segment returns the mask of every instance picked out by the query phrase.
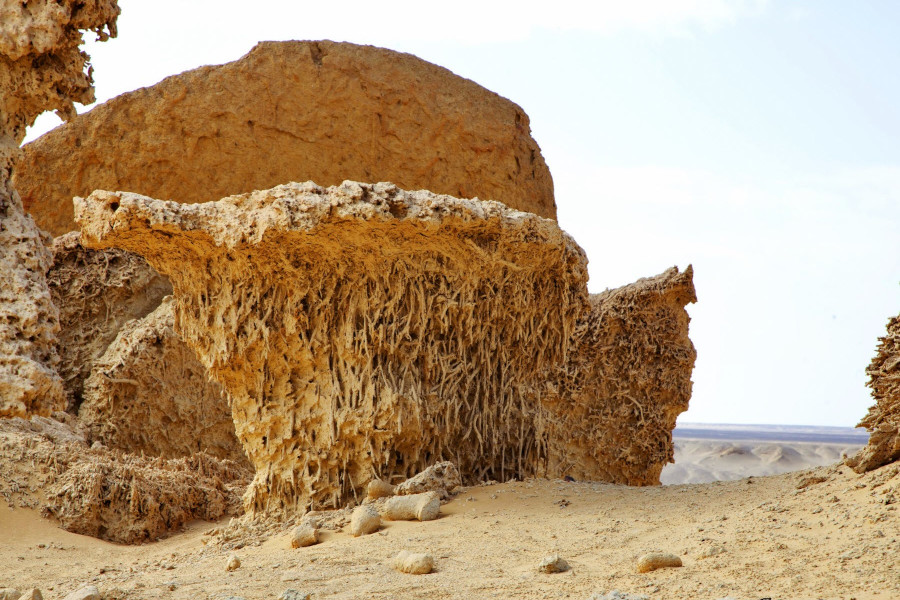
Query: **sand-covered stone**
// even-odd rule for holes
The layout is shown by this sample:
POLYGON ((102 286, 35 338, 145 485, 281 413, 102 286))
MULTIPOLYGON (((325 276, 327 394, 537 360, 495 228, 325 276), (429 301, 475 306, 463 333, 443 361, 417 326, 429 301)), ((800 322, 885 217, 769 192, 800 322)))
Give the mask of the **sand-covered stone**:
POLYGON ((437 518, 440 510, 440 497, 437 492, 431 491, 426 493, 389 497, 385 502, 383 508, 384 516, 390 520, 408 520, 429 521, 437 518))
POLYGON ((590 309, 581 319, 572 341, 566 369, 562 371, 556 393, 545 396, 545 405, 553 417, 546 422, 552 432, 549 436, 550 473, 573 476, 576 480, 600 480, 629 485, 658 485, 661 469, 675 458, 672 434, 678 415, 687 409, 692 389, 691 375, 697 354, 688 335, 690 318, 684 306, 697 301, 690 266, 682 272, 674 267, 657 276, 644 278, 625 286, 590 296, 590 309))
POLYGON ((637 569, 638 573, 646 573, 663 568, 675 568, 683 566, 681 558, 671 553, 666 553, 657 552, 646 554, 639 558, 637 565, 637 569))
POLYGON ((337 185, 347 178, 362 181, 391 181, 405 189, 426 189, 465 198, 491 199, 553 219, 556 214, 551 175, 530 132, 529 119, 519 106, 469 80, 411 55, 375 47, 325 41, 262 42, 239 60, 223 65, 198 68, 115 98, 25 146, 23 162, 15 178, 26 206, 40 226, 57 235, 73 230, 71 197, 86 196, 96 189, 121 190, 187 203, 202 202, 291 182, 313 180, 323 185, 337 185))
POLYGON ((566 560, 555 553, 556 554, 549 555, 543 558, 538 565, 538 572, 546 574, 553 574, 568 571, 570 567, 566 560))
POLYGON ((350 533, 355 537, 370 534, 376 532, 381 526, 381 518, 378 512, 374 507, 367 505, 363 505, 354 509, 350 522, 350 533))
POLYGON ((79 412, 79 420, 88 433, 89 442, 99 441, 108 446, 133 453, 168 458, 188 457, 199 451, 238 462, 246 462, 246 458, 235 435, 231 412, 220 385, 210 380, 206 370, 195 354, 174 331, 174 310, 172 300, 168 297, 149 316, 126 323, 102 356, 96 360, 84 387, 84 399, 79 412))
POLYGON ((392 561, 393 567, 400 572, 410 574, 427 574, 433 571, 434 565, 434 559, 430 554, 424 553, 413 553, 403 549, 392 561))
MULTIPOLYGON (((229 394, 237 434, 257 472, 245 505, 252 511, 338 507, 362 493, 369 479, 408 478, 437 461, 453 459, 468 481, 529 476, 546 471, 547 431, 540 394, 551 371, 564 363, 579 316, 587 310, 586 263, 583 251, 552 221, 499 204, 400 190, 395 185, 347 183, 327 190, 311 183, 291 184, 205 204, 188 205, 124 193, 96 192, 75 206, 85 245, 138 251, 174 284, 176 328, 229 394)), ((595 445, 593 438, 576 443, 595 445)))
POLYGON ((291 533, 291 547, 296 548, 307 547, 315 544, 319 542, 319 538, 318 529, 307 523, 296 527, 291 533))
POLYGON ((876 402, 858 425, 870 431, 869 441, 866 447, 847 460, 847 464, 861 474, 900 459, 900 315, 889 320, 886 335, 880 338, 876 356, 865 372, 869 375, 868 385, 876 402))
POLYGON ((119 10, 115 0, 96 0, 89 3, 65 0, 58 2, 3 2, 0 6, 0 417, 23 416, 33 414, 47 415, 66 406, 62 381, 55 369, 57 364, 56 335, 58 328, 58 312, 52 302, 45 277, 51 259, 41 232, 23 208, 22 202, 11 182, 27 127, 44 111, 55 110, 66 119, 75 115, 74 102, 88 104, 94 101, 89 55, 79 50, 84 30, 94 31, 101 40, 116 34, 115 25, 119 10))
POLYGON ((101 600, 102 597, 97 587, 92 585, 87 585, 65 596, 64 600, 101 600))
POLYGON ((60 360, 58 370, 62 377, 68 398, 68 409, 75 413, 82 403, 84 383, 89 376, 96 360, 100 358, 126 322, 146 316, 158 307, 163 297, 171 293, 171 284, 138 255, 117 249, 95 250, 87 249, 81 244, 79 232, 72 232, 53 239, 51 247, 52 263, 46 276, 52 300, 59 310, 60 331, 58 335, 60 360))

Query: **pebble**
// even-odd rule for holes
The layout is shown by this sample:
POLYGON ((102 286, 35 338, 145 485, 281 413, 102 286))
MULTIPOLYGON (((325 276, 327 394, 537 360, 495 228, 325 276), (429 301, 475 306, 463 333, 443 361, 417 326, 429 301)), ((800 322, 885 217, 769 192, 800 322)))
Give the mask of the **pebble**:
POLYGON ((234 571, 240 567, 242 562, 240 560, 236 555, 230 556, 226 565, 226 571, 234 571))
POLYGON ((557 554, 553 554, 542 559, 538 567, 538 572, 550 574, 564 572, 570 568, 566 560, 562 558, 557 554))
POLYGON ((430 554, 422 553, 412 553, 406 550, 402 550, 393 560, 393 567, 400 572, 411 574, 426 574, 432 572, 434 565, 434 559, 430 554))
POLYGON ((287 589, 279 596, 280 600, 310 600, 310 594, 300 592, 294 589, 287 589))
POLYGON ((85 586, 74 592, 67 595, 64 600, 102 600, 98 589, 96 586, 85 586))
POLYGON ((353 511, 350 522, 350 533, 356 537, 376 532, 381 526, 381 519, 377 511, 373 507, 366 505, 358 507, 353 511))
POLYGON ((638 560, 637 569, 638 573, 647 573, 662 568, 683 567, 682 561, 677 555, 666 553, 651 553, 643 556, 638 560))
POLYGON ((291 548, 298 548, 310 546, 318 543, 319 539, 318 529, 308 524, 303 524, 294 529, 291 536, 291 548))

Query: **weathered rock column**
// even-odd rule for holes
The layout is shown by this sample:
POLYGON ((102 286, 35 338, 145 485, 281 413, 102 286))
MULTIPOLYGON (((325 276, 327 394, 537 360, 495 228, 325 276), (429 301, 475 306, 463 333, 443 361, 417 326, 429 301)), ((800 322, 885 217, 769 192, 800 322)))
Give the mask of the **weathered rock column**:
POLYGON ((115 22, 119 12, 115 0, 95 0, 88 2, 66 1, 59 2, 4 2, 0 7, 0 417, 46 414, 65 407, 62 383, 54 368, 58 360, 55 345, 58 326, 58 313, 51 300, 45 277, 50 264, 50 256, 32 219, 24 212, 21 200, 10 183, 26 128, 43 111, 55 109, 66 119, 75 115, 73 102, 90 103, 94 98, 87 54, 79 51, 83 30, 93 30, 103 39, 115 34, 115 22))
POLYGON ((405 479, 437 461, 453 460, 467 481, 545 474, 550 413, 541 406, 550 376, 565 361, 578 318, 587 311, 586 260, 581 248, 552 221, 492 203, 397 189, 394 185, 346 183, 326 190, 311 183, 287 185, 205 204, 183 205, 126 193, 95 192, 87 200, 75 199, 75 215, 87 247, 120 247, 141 254, 174 284, 176 328, 229 395, 236 432, 257 472, 244 501, 249 511, 290 510, 341 505, 372 479, 405 479))

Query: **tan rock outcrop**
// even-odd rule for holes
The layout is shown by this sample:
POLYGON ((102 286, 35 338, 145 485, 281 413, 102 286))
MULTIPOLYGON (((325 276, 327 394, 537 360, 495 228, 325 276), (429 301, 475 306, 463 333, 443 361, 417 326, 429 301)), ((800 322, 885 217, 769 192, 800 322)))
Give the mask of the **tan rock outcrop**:
POLYGON ((900 459, 900 315, 889 320, 886 335, 880 338, 876 356, 866 371, 869 376, 868 385, 876 402, 858 425, 871 432, 868 445, 855 455, 847 460, 847 464, 861 474, 900 459))
POLYGON ((65 405, 62 382, 54 368, 57 362, 55 333, 58 328, 58 316, 44 278, 51 259, 32 218, 24 212, 21 199, 10 183, 26 128, 41 112, 54 109, 66 119, 76 114, 72 102, 93 103, 93 89, 87 54, 79 50, 83 30, 93 30, 102 40, 115 34, 115 23, 119 10, 115 0, 59 1, 38 0, 31 2, 5 2, 0 5, 0 417, 33 414, 46 414, 65 405))
POLYGON ((68 398, 68 410, 74 413, 82 403, 84 382, 90 374, 95 362, 104 354, 125 323, 146 316, 158 307, 164 296, 171 294, 171 284, 151 267, 138 255, 117 249, 93 250, 84 248, 80 241, 80 232, 71 232, 55 239, 51 245, 52 264, 46 276, 53 304, 59 309, 60 331, 58 335, 60 360, 58 371, 62 377, 68 398))
POLYGON ((684 307, 696 301, 690 265, 683 273, 674 267, 655 277, 644 278, 626 286, 590 296, 590 310, 582 320, 574 337, 567 367, 560 379, 559 390, 545 398, 545 406, 553 416, 547 423, 551 431, 549 448, 550 472, 568 475, 578 480, 596 479, 630 485, 658 485, 661 469, 675 458, 671 434, 679 414, 688 408, 692 388, 691 375, 697 354, 688 335, 689 316, 684 307))
POLYGON ((209 379, 207 371, 195 354, 174 331, 174 310, 171 298, 166 298, 158 308, 143 319, 134 319, 123 326, 102 357, 96 360, 91 374, 84 385, 84 401, 79 412, 79 421, 87 431, 89 442, 99 441, 108 446, 132 453, 167 458, 187 457, 200 452, 246 464, 246 458, 235 434, 230 409, 220 386, 209 379))
POLYGON ((313 180, 324 185, 336 185, 347 179, 393 182, 404 189, 426 189, 465 198, 491 199, 550 218, 556 216, 551 175, 531 134, 528 118, 520 107, 473 82, 413 56, 370 46, 323 42, 262 42, 240 60, 220 66, 204 67, 165 79, 156 85, 119 96, 25 146, 23 162, 16 175, 16 186, 40 226, 57 235, 73 230, 72 199, 98 189, 123 190, 186 203, 210 201, 294 181, 313 180))
POLYGON ((311 183, 287 185, 207 204, 187 205, 123 193, 97 192, 74 204, 86 246, 136 250, 173 282, 177 329, 229 394, 238 437, 257 472, 244 503, 252 512, 341 506, 375 477, 388 481, 408 477, 439 460, 453 460, 466 481, 530 476, 546 471, 547 431, 540 393, 551 370, 564 363, 577 321, 587 308, 586 260, 581 249, 552 221, 499 204, 398 190, 395 185, 346 183, 326 190, 311 183))

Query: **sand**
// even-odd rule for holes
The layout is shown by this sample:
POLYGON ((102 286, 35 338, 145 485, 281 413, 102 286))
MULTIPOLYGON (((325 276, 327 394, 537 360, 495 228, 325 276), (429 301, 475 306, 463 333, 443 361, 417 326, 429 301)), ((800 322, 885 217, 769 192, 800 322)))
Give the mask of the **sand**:
POLYGON ((441 517, 430 522, 386 522, 380 532, 355 539, 346 531, 323 532, 321 544, 292 550, 288 531, 260 538, 239 549, 223 548, 209 532, 213 524, 197 522, 173 537, 143 546, 121 546, 65 532, 30 509, 0 507, 0 586, 39 587, 47 600, 60 598, 86 584, 96 585, 107 598, 277 598, 288 588, 311 594, 311 598, 586 598, 613 590, 655 598, 829 598, 900 598, 900 523, 895 502, 900 501, 900 465, 892 465, 861 476, 840 465, 775 476, 714 483, 639 488, 557 480, 533 480, 466 488, 442 508, 441 517), (436 571, 427 575, 408 575, 393 571, 390 559, 402 550, 431 553, 436 571), (684 567, 637 574, 638 557, 656 551, 673 553, 682 559, 684 567), (536 569, 542 558, 557 552, 572 568, 564 573, 542 574, 536 569), (241 567, 229 573, 225 568, 231 555, 239 556, 241 567))

